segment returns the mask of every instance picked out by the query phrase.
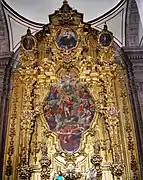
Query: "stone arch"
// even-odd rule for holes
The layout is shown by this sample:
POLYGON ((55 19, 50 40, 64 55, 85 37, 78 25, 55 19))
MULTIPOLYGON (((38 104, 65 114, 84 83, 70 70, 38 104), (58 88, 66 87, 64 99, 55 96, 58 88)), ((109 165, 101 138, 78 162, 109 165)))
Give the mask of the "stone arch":
POLYGON ((128 1, 126 13, 126 18, 125 25, 126 23, 125 36, 125 45, 128 46, 138 46, 139 44, 139 24, 140 18, 138 9, 137 4, 135 0, 130 0, 132 1, 128 1))
POLYGON ((3 160, 5 141, 7 124, 8 106, 8 99, 10 87, 10 82, 11 72, 12 68, 13 58, 12 59, 13 54, 10 50, 9 36, 7 24, 4 12, 1 1, 0 2, 0 179, 2 179, 1 174, 2 176, 2 170, 3 160))
POLYGON ((5 52, 9 52, 10 43, 9 42, 9 37, 7 24, 5 16, 1 2, 0 3, 0 53, 5 52))

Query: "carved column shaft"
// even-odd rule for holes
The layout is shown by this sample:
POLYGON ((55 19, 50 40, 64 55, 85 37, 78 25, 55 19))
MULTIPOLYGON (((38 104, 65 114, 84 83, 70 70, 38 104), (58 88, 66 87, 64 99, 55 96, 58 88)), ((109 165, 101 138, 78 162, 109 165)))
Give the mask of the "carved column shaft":
POLYGON ((41 167, 41 180, 50 180, 50 168, 51 160, 47 154, 47 150, 48 150, 46 143, 42 143, 41 148, 42 156, 40 160, 39 160, 41 167))
MULTIPOLYGON (((125 63, 127 71, 127 78, 128 76, 127 83, 128 89, 132 106, 134 121, 135 128, 136 132, 136 137, 138 146, 139 154, 140 158, 141 172, 143 172, 143 113, 142 114, 143 106, 143 89, 141 88, 143 83, 143 60, 142 62, 143 56, 143 51, 142 47, 127 47, 129 48, 124 47, 123 50, 123 58, 125 59, 125 63)), ((143 177, 143 173, 142 174, 142 179, 143 177)))
MULTIPOLYGON (((21 143, 22 147, 26 148, 26 153, 28 158, 29 156, 29 148, 31 147, 29 147, 31 136, 31 134, 34 130, 34 124, 35 122, 34 115, 33 102, 34 98, 32 93, 33 89, 33 84, 34 82, 32 78, 30 77, 26 77, 26 79, 23 79, 23 84, 24 82, 26 86, 24 90, 23 99, 23 110, 21 118, 21 129, 22 133, 21 138, 21 143)), ((28 159, 27 160, 28 162, 28 159)))
MULTIPOLYGON (((108 131, 111 142, 112 154, 114 158, 117 152, 121 154, 121 145, 120 140, 119 123, 119 119, 118 114, 119 114, 116 100, 115 87, 114 87, 116 76, 116 70, 118 66, 117 66, 115 62, 106 63, 103 67, 103 69, 100 73, 105 75, 102 78, 104 90, 103 94, 104 98, 104 107, 103 111, 105 122, 106 127, 108 131)), ((111 57, 107 57, 110 59, 111 58, 112 60, 112 54, 111 52, 111 57)))

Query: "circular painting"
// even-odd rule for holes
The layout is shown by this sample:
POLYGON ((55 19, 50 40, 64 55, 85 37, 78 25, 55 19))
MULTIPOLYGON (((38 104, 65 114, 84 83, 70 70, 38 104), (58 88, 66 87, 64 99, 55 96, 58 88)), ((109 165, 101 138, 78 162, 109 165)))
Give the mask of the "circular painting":
POLYGON ((52 86, 45 100, 43 108, 45 118, 47 122, 50 129, 51 130, 57 134, 57 138, 59 139, 61 148, 65 151, 70 153, 73 152, 77 151, 80 145, 80 140, 82 135, 90 126, 90 124, 94 116, 95 110, 94 102, 93 98, 90 94, 87 87, 86 86, 79 83, 72 73, 67 73, 62 76, 60 82, 52 86))
POLYGON ((77 42, 77 38, 75 34, 72 30, 61 30, 56 41, 59 48, 66 49, 67 49, 67 50, 72 48, 76 46, 77 42))
POLYGON ((27 36, 23 38, 22 43, 23 46, 25 50, 32 50, 34 48, 35 44, 34 38, 30 36, 29 37, 27 36))
POLYGON ((106 47, 110 45, 112 41, 113 37, 112 38, 111 34, 107 33, 102 33, 100 36, 99 40, 102 46, 106 47))

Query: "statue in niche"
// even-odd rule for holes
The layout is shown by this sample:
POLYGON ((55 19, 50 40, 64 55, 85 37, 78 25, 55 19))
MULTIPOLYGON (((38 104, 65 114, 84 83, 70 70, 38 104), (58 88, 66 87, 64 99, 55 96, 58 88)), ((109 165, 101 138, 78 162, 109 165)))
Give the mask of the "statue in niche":
POLYGON ((26 164, 26 150, 27 149, 23 148, 20 154, 20 163, 22 166, 26 164))
POLYGON ((99 154, 100 150, 100 142, 98 140, 96 143, 95 141, 94 148, 94 152, 95 154, 99 154))
POLYGON ((47 156, 47 147, 46 143, 42 143, 41 146, 42 157, 43 156, 47 156))
POLYGON ((93 166, 90 168, 89 169, 86 176, 86 180, 96 180, 97 178, 97 172, 94 166, 93 166))

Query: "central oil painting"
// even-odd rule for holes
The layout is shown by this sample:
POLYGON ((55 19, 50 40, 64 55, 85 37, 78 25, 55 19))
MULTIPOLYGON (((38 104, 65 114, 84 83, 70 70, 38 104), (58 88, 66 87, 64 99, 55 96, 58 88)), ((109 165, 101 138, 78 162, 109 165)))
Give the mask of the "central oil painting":
POLYGON ((92 96, 86 86, 79 83, 78 80, 73 73, 64 73, 61 77, 58 83, 52 86, 45 99, 43 109, 45 118, 48 124, 50 130, 56 133, 60 143, 61 149, 66 152, 73 153, 77 151, 79 149, 80 145, 80 141, 81 137, 90 126, 90 124, 94 116, 95 110, 94 101, 92 96))

